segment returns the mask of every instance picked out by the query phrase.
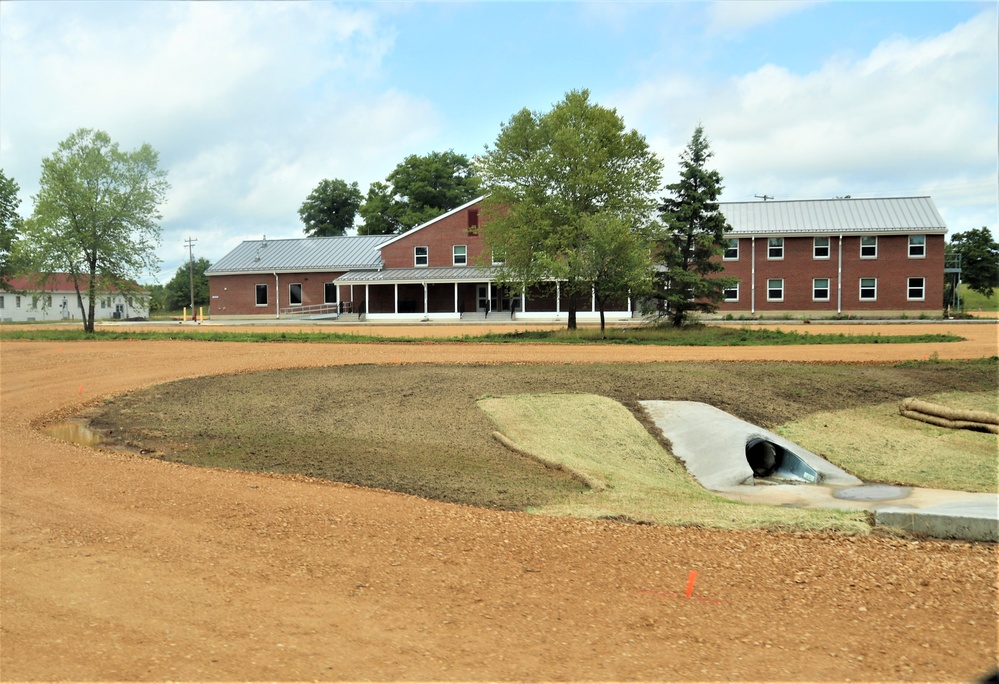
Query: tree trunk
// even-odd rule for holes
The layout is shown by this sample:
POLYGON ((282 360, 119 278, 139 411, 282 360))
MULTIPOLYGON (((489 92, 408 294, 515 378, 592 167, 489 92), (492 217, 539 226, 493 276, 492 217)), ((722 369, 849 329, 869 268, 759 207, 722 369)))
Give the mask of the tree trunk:
POLYGON ((576 309, 577 309, 576 294, 571 292, 568 297, 568 307, 567 330, 576 330, 577 326, 576 309))

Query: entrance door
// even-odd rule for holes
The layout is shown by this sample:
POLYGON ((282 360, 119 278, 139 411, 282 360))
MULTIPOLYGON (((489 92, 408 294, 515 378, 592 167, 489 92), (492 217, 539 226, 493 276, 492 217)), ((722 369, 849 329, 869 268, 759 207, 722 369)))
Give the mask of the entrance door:
POLYGON ((489 289, 487 285, 477 285, 476 310, 478 312, 484 312, 489 310, 489 289))

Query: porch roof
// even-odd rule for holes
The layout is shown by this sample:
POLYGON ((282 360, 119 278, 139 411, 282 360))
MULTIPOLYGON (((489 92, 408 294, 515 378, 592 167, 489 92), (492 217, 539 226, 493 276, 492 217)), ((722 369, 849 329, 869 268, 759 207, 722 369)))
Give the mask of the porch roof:
POLYGON ((494 280, 496 269, 489 267, 432 267, 428 268, 417 268, 351 271, 337 278, 334 282, 338 284, 381 284, 426 283, 482 282, 494 280))

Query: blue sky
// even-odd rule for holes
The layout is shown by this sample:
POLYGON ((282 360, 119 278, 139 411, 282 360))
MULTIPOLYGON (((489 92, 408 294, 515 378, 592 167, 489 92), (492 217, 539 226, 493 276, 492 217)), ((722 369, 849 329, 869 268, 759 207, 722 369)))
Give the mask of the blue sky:
POLYGON ((22 186, 22 214, 31 214, 42 159, 80 126, 105 130, 127 150, 147 142, 159 151, 172 186, 163 214, 162 268, 147 280, 166 282, 186 257, 184 238, 196 237, 195 254, 216 261, 243 239, 302 237, 296 208, 322 178, 342 178, 366 186, 385 177, 406 155, 451 149, 472 156, 494 141, 501 124, 521 108, 546 111, 570 89, 589 88, 596 103, 615 108, 665 161, 664 183, 675 180, 677 156, 699 122, 704 125, 725 183, 724 201, 750 200, 763 193, 782 199, 931 194, 953 233, 982 226, 999 229, 999 84, 999 22, 996 2, 416 2, 325 3, 47 2, 0 2, 0 166, 22 186))

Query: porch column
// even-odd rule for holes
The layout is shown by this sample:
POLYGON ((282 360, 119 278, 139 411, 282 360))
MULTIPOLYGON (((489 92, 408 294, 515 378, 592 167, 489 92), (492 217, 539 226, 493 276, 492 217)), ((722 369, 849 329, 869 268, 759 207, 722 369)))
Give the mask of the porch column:
POLYGON ((394 313, 397 314, 399 313, 398 308, 398 283, 394 283, 394 313))
POLYGON ((591 312, 596 312, 595 293, 595 288, 591 287, 591 312))
POLYGON ((365 293, 364 312, 366 316, 370 312, 370 308, 369 301, 370 303, 369 290, 369 284, 366 283, 364 287, 365 293))
POLYGON ((424 315, 426 316, 428 313, 428 285, 424 281, 423 285, 424 295, 424 315))
POLYGON ((522 284, 521 299, 521 312, 526 312, 526 284, 522 284))
POLYGON ((487 281, 487 295, 486 308, 487 316, 491 311, 491 300, 492 296, 491 281, 487 281))
POLYGON ((560 307, 560 281, 556 281, 556 314, 559 314, 561 312, 560 307))
POLYGON ((454 284, 454 313, 457 314, 459 310, 459 302, 458 285, 457 280, 454 284))

